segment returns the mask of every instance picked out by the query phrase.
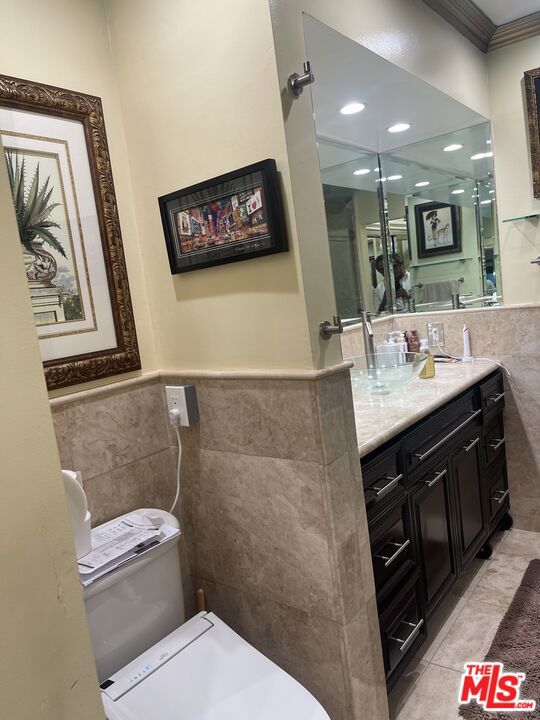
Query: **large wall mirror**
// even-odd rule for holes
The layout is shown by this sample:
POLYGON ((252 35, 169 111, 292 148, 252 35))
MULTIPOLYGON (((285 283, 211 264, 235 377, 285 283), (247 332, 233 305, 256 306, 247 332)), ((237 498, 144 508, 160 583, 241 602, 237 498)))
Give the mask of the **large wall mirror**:
POLYGON ((436 311, 454 308, 491 306, 502 304, 502 283, 497 232, 495 179, 490 127, 486 118, 308 15, 304 18, 307 49, 316 77, 312 94, 337 310, 345 322, 355 322, 364 308, 375 314, 436 311))

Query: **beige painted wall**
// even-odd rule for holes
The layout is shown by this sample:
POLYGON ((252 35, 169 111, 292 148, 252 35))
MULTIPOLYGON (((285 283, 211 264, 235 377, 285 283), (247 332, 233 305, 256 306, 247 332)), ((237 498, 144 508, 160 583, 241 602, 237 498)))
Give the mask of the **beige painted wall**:
POLYGON ((504 223, 503 219, 540 212, 540 201, 533 198, 531 177, 526 106, 523 82, 523 72, 540 66, 540 36, 488 53, 489 82, 498 209, 504 300, 505 304, 511 304, 540 301, 540 269, 529 261, 540 254, 540 221, 504 223))
POLYGON ((210 0, 195 3, 175 0, 106 0, 131 164, 133 189, 149 303, 161 366, 167 369, 235 369, 312 368, 312 362, 294 222, 269 10, 266 0, 238 0, 234 3, 210 0), (175 276, 170 274, 157 202, 158 196, 268 157, 276 159, 285 193, 291 252, 175 276))
MULTIPOLYGON (((0 45, 0 67, 3 74, 45 83, 99 96, 102 100, 125 252, 139 340, 143 369, 149 371, 156 369, 156 358, 143 274, 143 270, 133 208, 128 153, 125 141, 121 110, 113 68, 102 0, 28 0, 18 3, 7 0, 0 0, 0 5, 12 28, 24 28, 24 43, 18 32, 6 33, 0 45)), ((140 373, 133 373, 116 379, 123 379, 140 373)), ((66 394, 64 390, 53 394, 66 394)), ((107 384, 110 380, 95 384, 107 384)))
POLYGON ((0 415, 0 456, 3 462, 0 477, 0 566, 2 570, 2 590, 0 594, 0 614, 2 618, 0 670, 2 717, 11 720, 25 720, 38 717, 43 720, 97 720, 103 717, 65 504, 58 457, 30 302, 26 293, 26 280, 20 253, 17 228, 6 174, 0 173, 0 244, 2 248, 2 282, 0 286, 0 304, 2 312, 0 395, 2 399, 0 415))

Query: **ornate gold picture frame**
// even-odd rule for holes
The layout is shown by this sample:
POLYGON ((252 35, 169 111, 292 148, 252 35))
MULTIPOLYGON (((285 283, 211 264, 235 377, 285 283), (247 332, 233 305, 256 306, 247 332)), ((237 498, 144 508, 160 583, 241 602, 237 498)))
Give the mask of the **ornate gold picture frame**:
POLYGON ((17 219, 23 256, 47 383, 49 390, 136 370, 141 367, 102 108, 100 98, 38 83, 0 75, 0 133, 17 219))
POLYGON ((540 68, 524 72, 524 80, 526 96, 529 132, 531 161, 531 167, 533 183, 533 196, 540 199, 540 124, 539 120, 540 112, 540 68))

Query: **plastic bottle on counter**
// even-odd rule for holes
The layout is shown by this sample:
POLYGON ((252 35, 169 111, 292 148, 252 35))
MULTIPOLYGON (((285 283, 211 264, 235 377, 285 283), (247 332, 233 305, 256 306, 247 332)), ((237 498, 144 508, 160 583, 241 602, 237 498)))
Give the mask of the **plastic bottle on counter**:
POLYGON ((418 336, 418 330, 411 330, 406 333, 406 337, 408 349, 409 352, 420 352, 420 342, 418 336))
POLYGON ((420 352, 427 355, 427 359, 426 363, 419 376, 420 378, 425 379, 433 378, 435 375, 435 365, 433 356, 430 352, 429 343, 427 338, 425 338, 420 340, 420 352))
POLYGON ((408 346, 406 341, 406 337, 404 332, 398 332, 395 343, 396 343, 396 351, 399 352, 399 359, 403 364, 406 360, 406 354, 408 351, 408 346))

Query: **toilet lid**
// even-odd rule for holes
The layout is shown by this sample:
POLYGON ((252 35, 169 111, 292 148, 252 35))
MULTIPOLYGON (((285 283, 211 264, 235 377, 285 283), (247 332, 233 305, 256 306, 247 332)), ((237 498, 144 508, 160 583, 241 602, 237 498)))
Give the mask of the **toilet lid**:
POLYGON ((107 720, 300 720, 329 720, 329 716, 311 694, 290 676, 247 643, 212 613, 200 613, 102 684, 102 697, 107 720))

